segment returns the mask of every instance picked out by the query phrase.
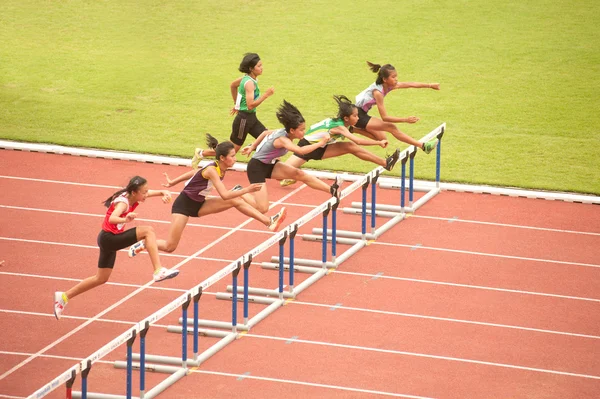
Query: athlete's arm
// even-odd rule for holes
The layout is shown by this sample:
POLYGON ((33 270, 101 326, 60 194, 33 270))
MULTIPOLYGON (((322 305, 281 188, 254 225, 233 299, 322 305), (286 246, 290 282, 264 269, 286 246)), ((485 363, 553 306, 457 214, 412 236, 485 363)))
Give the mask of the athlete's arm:
POLYGON ((273 95, 274 91, 273 86, 268 89, 256 99, 254 99, 254 95, 255 83, 251 80, 247 80, 244 87, 246 94, 246 103, 249 110, 251 110, 257 107, 265 100, 269 97, 273 95))
POLYGON ((395 85, 394 89, 415 88, 428 88, 436 90, 440 90, 440 84, 438 83, 432 83, 410 82, 397 82, 396 87, 395 85))
POLYGON ((293 141, 286 137, 280 137, 274 140, 273 144, 275 148, 286 148, 287 150, 295 153, 304 155, 324 146, 325 146, 330 137, 329 135, 328 135, 319 141, 313 144, 301 147, 295 144, 293 141))
POLYGON ((128 206, 125 202, 118 202, 115 206, 113 212, 109 218, 109 223, 114 224, 119 224, 129 222, 133 220, 137 216, 134 212, 130 213, 124 217, 120 217, 121 214, 126 211, 128 206))
POLYGON ((183 181, 189 180, 198 171, 194 170, 191 170, 183 174, 172 180, 171 180, 166 172, 162 174, 165 176, 167 182, 162 184, 162 186, 167 187, 171 187, 183 181))

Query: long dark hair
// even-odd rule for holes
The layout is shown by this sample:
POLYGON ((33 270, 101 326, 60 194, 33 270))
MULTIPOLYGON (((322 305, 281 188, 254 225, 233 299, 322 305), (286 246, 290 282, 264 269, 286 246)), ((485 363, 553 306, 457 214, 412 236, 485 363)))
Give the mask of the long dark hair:
POLYGON ((383 79, 384 79, 388 78, 392 71, 395 71, 395 67, 390 64, 386 64, 382 66, 378 64, 374 64, 368 61, 367 62, 368 66, 371 71, 378 74, 376 80, 376 84, 380 85, 383 83, 383 79))
POLYGON ((238 69, 240 72, 244 73, 249 74, 252 69, 257 65, 260 60, 260 58, 258 54, 254 53, 246 53, 243 58, 238 69))
POLYGON ((276 116, 280 123, 284 126, 286 131, 289 133, 291 129, 296 129, 301 124, 305 122, 305 120, 299 110, 293 105, 285 100, 284 100, 282 105, 278 109, 276 116))
POLYGON ((333 97, 338 105, 338 110, 337 119, 343 119, 344 117, 348 117, 352 115, 356 107, 357 106, 350 101, 346 96, 342 95, 334 95, 333 97))
POLYGON ((208 133, 206 135, 206 143, 209 149, 215 149, 215 158, 219 161, 221 156, 226 157, 234 146, 232 142, 228 141, 223 142, 219 143, 218 139, 217 139, 208 133))
POLYGON ((139 191, 140 188, 147 183, 146 179, 140 176, 135 176, 131 178, 127 186, 124 188, 116 192, 104 201, 104 205, 108 208, 111 204, 113 200, 122 194, 126 192, 129 194, 139 191))

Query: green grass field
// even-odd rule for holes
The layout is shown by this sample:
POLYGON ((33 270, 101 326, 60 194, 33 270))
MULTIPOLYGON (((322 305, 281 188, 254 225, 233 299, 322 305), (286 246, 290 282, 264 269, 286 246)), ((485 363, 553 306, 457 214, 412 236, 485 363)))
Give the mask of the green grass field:
MULTIPOLYGON (((539 0, 492 3, 483 0, 463 1, 308 1, 302 2, 260 1, 59 1, 3 0, 0 23, 0 139, 189 156, 196 145, 203 144, 203 133, 210 132, 221 139, 228 139, 231 127, 229 83, 241 75, 236 69, 244 52, 259 52, 266 68, 259 81, 262 89, 275 86, 275 95, 258 107, 259 117, 269 128, 279 128, 274 112, 284 98, 299 107, 310 125, 337 112, 331 95, 344 94, 352 98, 374 81, 375 75, 366 68, 365 60, 396 65, 401 81, 440 82, 442 90, 399 90, 386 97, 386 106, 390 115, 421 117, 420 123, 399 127, 418 139, 445 121, 448 131, 444 141, 442 179, 448 181, 600 194, 600 8, 592 1, 539 0)), ((306 167, 366 172, 374 166, 347 156, 334 160, 309 163, 306 167)), ((418 164, 417 178, 434 178, 433 156, 418 164)), ((386 150, 370 147, 382 156, 386 150)))

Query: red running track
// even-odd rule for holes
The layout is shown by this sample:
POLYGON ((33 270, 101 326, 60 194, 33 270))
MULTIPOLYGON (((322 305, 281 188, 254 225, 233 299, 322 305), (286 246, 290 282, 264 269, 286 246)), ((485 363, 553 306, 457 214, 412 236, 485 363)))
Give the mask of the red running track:
MULTIPOLYGON (((340 268, 316 283, 167 390, 161 398, 272 397, 308 398, 403 397, 475 398, 597 398, 600 388, 600 206, 466 193, 442 192, 408 218, 342 264, 340 268)), ((151 280, 148 256, 130 258, 120 252, 110 283, 72 300, 60 322, 52 315, 52 295, 95 273, 98 253, 95 242, 105 210, 100 202, 136 173, 146 177, 158 189, 165 171, 174 176, 187 170, 181 167, 13 151, 0 151, 0 220, 0 260, 6 260, 0 271, 1 304, 0 397, 22 399, 129 328, 271 236, 265 228, 234 210, 191 221, 176 252, 160 256, 165 266, 173 267, 200 250, 199 255, 182 266, 179 278, 139 289, 151 280)), ((112 360, 124 360, 125 350, 121 346, 91 368, 88 391, 124 395, 125 371, 112 368, 112 360)), ((327 198, 300 185, 283 188, 269 181, 270 200, 284 202, 289 211, 287 225, 327 198)), ((172 356, 180 355, 180 336, 165 332, 163 326, 177 323, 179 312, 172 313, 150 330, 147 341, 148 353, 172 356)), ((212 287, 201 299, 201 319, 229 321, 231 304, 213 296, 231 282, 227 278, 212 287)), ((166 236, 171 207, 151 198, 139 208, 139 224, 151 224, 162 237, 166 236)), ((251 287, 276 288, 277 274, 257 266, 277 253, 275 247, 261 255, 251 268, 251 287)), ((297 241, 297 258, 320 259, 320 244, 297 241)), ((360 230, 360 217, 338 213, 340 229, 360 230)), ((398 203, 396 190, 378 190, 379 203, 398 203)), ((248 184, 242 173, 228 172, 225 185, 248 184)), ((166 377, 147 373, 147 390, 166 377)), ((321 223, 319 217, 300 231, 307 234, 321 223)), ((201 350, 210 347, 217 339, 201 338, 201 350)), ((359 191, 344 200, 342 207, 360 199, 359 191)), ((64 398, 62 386, 47 397, 64 398)), ((265 306, 250 304, 251 317, 265 306)), ((307 276, 296 274, 297 285, 307 276)))

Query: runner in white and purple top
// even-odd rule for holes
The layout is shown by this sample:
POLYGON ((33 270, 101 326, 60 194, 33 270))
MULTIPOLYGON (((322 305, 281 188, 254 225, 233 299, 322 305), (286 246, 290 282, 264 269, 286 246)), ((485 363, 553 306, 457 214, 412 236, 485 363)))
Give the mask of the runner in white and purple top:
MULTIPOLYGON (((292 179, 304 182, 311 188, 329 193, 334 196, 338 196, 339 184, 336 180, 331 187, 321 180, 292 166, 279 162, 279 158, 289 151, 301 154, 306 154, 321 147, 325 146, 329 138, 329 134, 315 143, 300 147, 292 141, 303 139, 306 130, 306 126, 304 118, 296 107, 284 100, 283 105, 279 107, 276 117, 285 128, 272 131, 264 131, 256 141, 242 150, 242 154, 250 155, 253 151, 257 151, 249 161, 246 169, 249 182, 255 184, 265 183, 267 179, 281 180, 286 179, 292 179)), ((269 208, 267 185, 262 184, 262 188, 253 194, 257 209, 262 212, 266 212, 269 208)))
POLYGON ((255 153, 252 158, 254 158, 265 164, 275 163, 275 160, 286 154, 288 151, 285 147, 277 148, 274 145, 274 141, 279 138, 287 135, 285 128, 281 128, 283 129, 276 130, 266 136, 257 148, 255 153))

